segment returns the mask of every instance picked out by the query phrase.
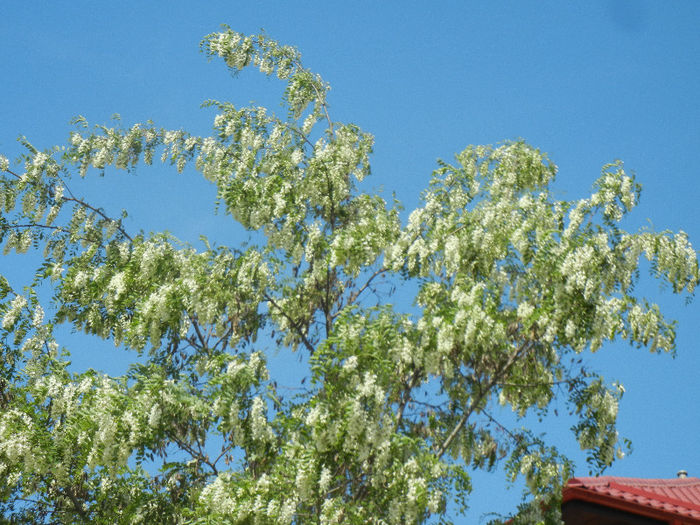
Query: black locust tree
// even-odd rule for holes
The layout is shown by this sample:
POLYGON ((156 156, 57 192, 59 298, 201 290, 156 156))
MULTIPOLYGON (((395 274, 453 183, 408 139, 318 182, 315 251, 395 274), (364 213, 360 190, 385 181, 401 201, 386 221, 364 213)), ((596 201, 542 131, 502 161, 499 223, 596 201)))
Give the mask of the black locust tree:
POLYGON ((641 259, 649 259, 653 277, 668 283, 674 292, 691 294, 698 281, 697 257, 684 233, 625 232, 619 222, 637 203, 640 187, 619 162, 604 166, 589 198, 564 202, 549 191, 557 169, 543 153, 523 142, 470 147, 437 166, 417 208, 402 222, 399 205, 358 188, 370 171, 373 137, 355 125, 332 120, 327 100, 329 85, 302 64, 299 51, 263 36, 245 36, 226 28, 203 39, 202 52, 236 72, 250 66, 285 83, 282 117, 263 107, 239 107, 227 102, 208 101, 217 112, 210 137, 157 127, 154 123, 91 127, 79 118, 65 146, 42 150, 25 141, 26 151, 15 163, 0 156, 0 233, 6 254, 44 251, 32 286, 20 289, 0 276, 0 507, 4 521, 44 523, 417 523, 447 520, 448 504, 466 508, 471 471, 504 465, 509 478, 522 477, 539 510, 571 473, 571 462, 543 437, 520 425, 511 428, 497 420, 499 406, 509 407, 523 420, 565 404, 577 418, 573 431, 595 471, 609 466, 624 447, 615 427, 621 388, 580 365, 580 355, 617 338, 660 353, 674 351, 674 327, 655 304, 634 293, 641 259), (217 206, 251 233, 252 242, 238 246, 208 244, 197 249, 165 233, 128 232, 123 219, 72 190, 73 180, 110 170, 143 171, 156 162, 180 172, 189 165, 217 187, 217 206), (124 376, 112 377, 93 369, 76 373, 69 365, 70 353, 53 334, 60 324, 115 342, 132 363, 124 376), (308 366, 293 395, 281 391, 266 367, 270 350, 302 357, 308 366), (381 282, 415 292, 414 307, 394 303, 381 282), (51 305, 43 304, 37 286, 51 289, 51 305))

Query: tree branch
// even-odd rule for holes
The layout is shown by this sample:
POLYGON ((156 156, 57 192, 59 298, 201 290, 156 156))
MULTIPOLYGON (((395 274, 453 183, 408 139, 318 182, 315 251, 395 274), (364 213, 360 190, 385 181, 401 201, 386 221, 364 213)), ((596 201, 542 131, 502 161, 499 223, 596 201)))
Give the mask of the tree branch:
POLYGON ((189 315, 189 318, 195 331, 198 338, 203 349, 208 347, 207 341, 204 338, 199 328, 199 326, 197 320, 191 315, 189 315))
MULTIPOLYGON (((183 450, 189 454, 195 459, 202 463, 207 465, 212 471, 214 475, 218 475, 218 470, 215 465, 209 460, 207 455, 200 451, 195 450, 194 448, 178 438, 177 436, 171 435, 171 439, 183 450)), ((200 446, 198 442, 198 447, 200 446)))
POLYGON ((395 424, 397 431, 403 417, 404 411, 410 399, 410 392, 415 386, 419 378, 422 370, 419 368, 414 371, 408 384, 405 388, 403 392, 403 398, 398 408, 397 413, 396 420, 395 424))
POLYGON ((312 355, 316 349, 314 347, 302 330, 298 323, 291 318, 276 302, 272 297, 265 293, 264 298, 277 309, 284 318, 288 320, 294 330, 301 339, 305 346, 310 352, 312 355))
POLYGON ((87 521, 89 517, 83 508, 81 503, 78 499, 73 490, 71 486, 59 491, 69 498, 72 504, 74 509, 82 519, 87 521))
MULTIPOLYGON (((327 104, 325 100, 325 96, 322 95, 314 82, 310 82, 316 94, 316 100, 320 103, 325 115, 325 117, 328 123, 331 135, 334 135, 333 123, 329 115, 327 104)), ((301 63, 297 61, 296 63, 299 68, 304 69, 301 63)))
POLYGON ((479 391, 478 395, 472 402, 470 406, 460 419, 443 443, 436 452, 437 459, 441 458, 464 426, 471 415, 477 408, 481 401, 486 397, 493 387, 497 385, 500 378, 515 362, 520 357, 522 353, 530 349, 533 342, 528 340, 518 347, 508 358, 497 372, 492 377, 485 387, 479 391))

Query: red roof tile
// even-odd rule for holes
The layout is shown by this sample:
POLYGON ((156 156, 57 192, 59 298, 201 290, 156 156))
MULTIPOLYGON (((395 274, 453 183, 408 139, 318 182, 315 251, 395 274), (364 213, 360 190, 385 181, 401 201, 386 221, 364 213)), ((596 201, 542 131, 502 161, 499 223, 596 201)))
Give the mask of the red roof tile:
POLYGON ((649 479, 603 476, 594 478, 573 478, 568 482, 564 492, 564 501, 579 499, 581 495, 599 496, 606 500, 607 506, 613 506, 617 500, 627 508, 631 505, 662 512, 669 515, 700 520, 700 478, 649 479))

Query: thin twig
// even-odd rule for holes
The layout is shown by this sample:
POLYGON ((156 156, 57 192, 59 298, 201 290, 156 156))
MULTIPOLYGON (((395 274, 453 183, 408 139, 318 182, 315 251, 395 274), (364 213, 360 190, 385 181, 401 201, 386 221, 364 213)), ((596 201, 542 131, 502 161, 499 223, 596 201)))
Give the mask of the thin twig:
POLYGON ((4 171, 12 175, 18 179, 21 180, 21 176, 9 169, 5 169, 4 171))
MULTIPOLYGON (((123 228, 120 221, 113 219, 107 215, 102 210, 92 206, 80 199, 76 198, 66 183, 61 178, 60 181, 68 191, 71 197, 63 197, 63 201, 72 201, 96 213, 106 220, 117 224, 117 228, 120 233, 130 241, 133 242, 132 238, 123 228)), ((21 176, 11 170, 7 169, 5 171, 21 181, 21 176)))
POLYGON ((133 242, 132 237, 125 231, 121 225, 121 221, 113 219, 107 215, 100 209, 94 207, 78 198, 73 196, 69 197, 63 197, 63 201, 68 201, 75 202, 80 205, 96 213, 106 220, 117 224, 117 228, 119 232, 131 242, 133 242))
POLYGON ((370 285, 375 278, 380 275, 388 271, 387 269, 382 267, 376 271, 369 278, 362 287, 355 292, 352 293, 348 299, 348 304, 353 303, 370 285))
POLYGON ((38 228, 49 229, 59 231, 65 233, 72 233, 71 231, 65 228, 57 226, 40 224, 36 223, 30 224, 13 224, 5 225, 5 228, 9 229, 30 228, 38 228))

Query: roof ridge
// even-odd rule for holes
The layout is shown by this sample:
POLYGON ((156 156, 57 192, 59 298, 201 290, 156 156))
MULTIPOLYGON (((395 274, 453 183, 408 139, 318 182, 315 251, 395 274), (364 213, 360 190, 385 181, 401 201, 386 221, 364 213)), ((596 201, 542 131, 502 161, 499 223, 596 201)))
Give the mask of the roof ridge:
POLYGON ((615 478, 618 480, 638 480, 640 485, 659 486, 681 486, 696 485, 700 484, 700 478, 694 477, 687 477, 685 478, 672 478, 668 479, 664 478, 651 478, 647 479, 643 478, 615 478))
POLYGON ((631 486, 641 485, 650 486, 655 486, 674 487, 681 486, 700 485, 700 477, 672 478, 642 478, 630 477, 608 476, 598 476, 596 477, 578 477, 570 478, 567 484, 572 485, 579 484, 584 486, 588 484, 595 485, 604 485, 608 483, 619 483, 631 486))
POLYGON ((607 484, 609 488, 619 490, 665 503, 692 510, 700 511, 700 505, 672 497, 667 496, 653 491, 645 490, 641 488, 615 482, 611 482, 607 484))

